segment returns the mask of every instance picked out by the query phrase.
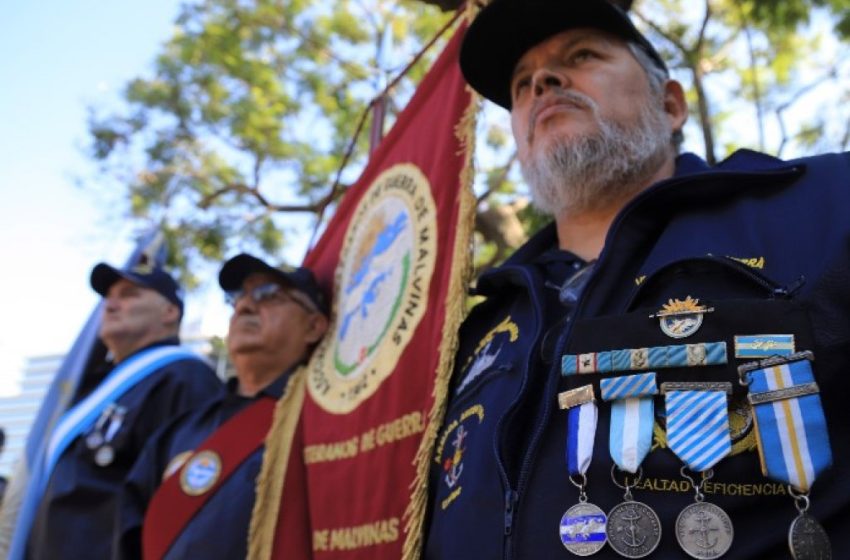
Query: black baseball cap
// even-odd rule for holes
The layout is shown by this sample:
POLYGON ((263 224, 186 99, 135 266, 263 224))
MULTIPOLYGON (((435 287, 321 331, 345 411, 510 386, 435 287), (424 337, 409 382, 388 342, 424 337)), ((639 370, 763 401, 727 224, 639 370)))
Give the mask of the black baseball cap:
POLYGON ((154 290, 178 307, 182 316, 184 308, 184 303, 181 295, 182 289, 173 277, 160 267, 146 264, 140 264, 130 269, 118 269, 106 263, 99 263, 91 270, 90 283, 95 292, 105 297, 113 284, 122 278, 142 287, 154 290))
POLYGON ((460 52, 460 64, 462 72, 468 83, 484 97, 509 110, 511 106, 510 83, 513 72, 520 59, 530 48, 563 31, 574 28, 587 27, 603 30, 639 45, 661 69, 667 72, 666 64, 651 44, 636 28, 626 12, 621 7, 604 0, 494 0, 483 8, 468 28, 460 52))
POLYGON ((219 283, 224 292, 231 292, 241 289, 243 282, 252 273, 267 273, 279 279, 283 284, 291 287, 305 294, 317 309, 323 314, 327 316, 329 312, 328 303, 312 272, 308 268, 282 265, 276 267, 268 264, 262 260, 246 253, 241 253, 228 260, 223 266, 219 274, 219 283))

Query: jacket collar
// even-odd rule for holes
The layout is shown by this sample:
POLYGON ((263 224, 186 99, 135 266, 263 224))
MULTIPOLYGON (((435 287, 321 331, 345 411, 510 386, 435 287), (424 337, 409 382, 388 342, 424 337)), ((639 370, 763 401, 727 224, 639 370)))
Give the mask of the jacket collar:
MULTIPOLYGON (((683 192, 679 189, 670 188, 684 178, 708 178, 726 175, 748 175, 759 176, 765 174, 795 177, 802 173, 805 166, 796 162, 788 162, 769 155, 747 149, 740 149, 713 167, 697 155, 689 152, 681 154, 676 158, 674 175, 670 178, 656 183, 635 197, 626 207, 632 207, 649 199, 664 198, 664 192, 675 192, 676 197, 695 195, 700 196, 724 196, 729 193, 740 192, 740 184, 727 183, 727 187, 722 189, 700 190, 700 192, 683 192)), ((478 280, 475 292, 484 295, 512 280, 504 277, 509 270, 529 263, 545 251, 557 244, 557 233, 554 222, 550 222, 519 248, 501 265, 481 275, 478 280)))

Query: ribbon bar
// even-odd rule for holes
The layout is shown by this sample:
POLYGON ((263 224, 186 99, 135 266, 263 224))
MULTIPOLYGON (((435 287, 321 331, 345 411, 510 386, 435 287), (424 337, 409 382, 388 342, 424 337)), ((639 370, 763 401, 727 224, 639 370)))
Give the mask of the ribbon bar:
POLYGON ((819 388, 816 382, 802 384, 780 389, 760 392, 751 392, 748 396, 748 400, 750 404, 755 405, 772 402, 796 398, 808 395, 819 393, 819 388))
POLYGON ((604 379, 600 380, 601 398, 606 401, 620 400, 630 398, 636 398, 652 396, 657 394, 656 376, 655 372, 648 372, 643 374, 638 374, 604 379))
POLYGON ((793 334, 763 334, 759 335, 738 335, 734 336, 735 358, 766 358, 772 356, 788 356, 793 354, 795 350, 795 340, 793 334))
POLYGON ((560 409, 564 410, 573 408, 586 403, 595 402, 595 397, 592 385, 584 385, 584 386, 571 390, 563 392, 558 394, 558 401, 560 409))
POLYGON ((725 341, 701 343, 624 349, 572 355, 568 353, 562 357, 562 375, 567 376, 576 374, 603 373, 679 367, 694 367, 727 364, 727 349, 725 341))
POLYGON ((732 384, 729 382, 663 382, 660 387, 661 394, 665 396, 668 392, 675 391, 711 391, 722 392, 728 395, 732 395, 732 384))

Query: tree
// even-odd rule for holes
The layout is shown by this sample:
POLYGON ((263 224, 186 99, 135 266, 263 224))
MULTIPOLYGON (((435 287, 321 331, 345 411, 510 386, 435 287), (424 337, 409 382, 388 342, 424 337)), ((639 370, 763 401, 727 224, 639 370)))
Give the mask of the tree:
MULTIPOLYGON (((312 229, 322 211, 332 212, 335 198, 357 177, 368 155, 368 134, 355 135, 373 100, 437 32, 450 21, 456 0, 339 0, 334 2, 297 0, 207 0, 183 7, 175 33, 156 58, 153 75, 132 80, 125 89, 122 106, 115 112, 91 111, 91 155, 110 179, 106 185, 127 201, 131 217, 164 222, 176 265, 185 267, 196 258, 218 261, 238 248, 276 254, 295 237, 312 229), (352 154, 335 190, 337 175, 350 147, 352 154)), ((697 5, 683 0, 636 0, 631 7, 635 17, 667 59, 675 76, 686 84, 693 113, 686 146, 713 161, 738 147, 747 146, 782 155, 847 148, 850 138, 848 40, 850 36, 850 0, 705 0, 697 5), (819 111, 804 110, 823 102, 819 111)), ((477 193, 479 198, 477 260, 481 270, 500 261, 546 220, 530 207, 515 164, 515 154, 505 113, 485 103, 479 123, 477 193)), ((441 47, 439 41, 390 89, 384 105, 388 127, 441 47)))

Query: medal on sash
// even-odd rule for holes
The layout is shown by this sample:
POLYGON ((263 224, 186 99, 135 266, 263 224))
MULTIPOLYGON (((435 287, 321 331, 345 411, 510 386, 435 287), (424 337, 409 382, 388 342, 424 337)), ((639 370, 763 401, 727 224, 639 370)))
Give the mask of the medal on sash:
POLYGON ((631 489, 638 484, 642 476, 641 463, 650 449, 654 419, 654 409, 653 396, 658 393, 654 372, 639 374, 600 380, 601 398, 606 401, 611 401, 611 415, 609 449, 613 462, 611 474, 614 484, 625 490, 624 501, 609 511, 606 529, 607 540, 616 553, 627 558, 642 558, 652 553, 659 544, 661 536, 661 525, 657 514, 646 504, 633 500, 631 489), (628 474, 621 485, 615 474, 618 469, 636 475, 630 485, 628 474))
POLYGON ((685 463, 680 470, 681 475, 690 482, 695 491, 695 501, 680 512, 675 525, 676 537, 682 549, 691 557, 710 560, 720 558, 731 546, 734 534, 730 517, 718 506, 705 502, 702 487, 713 475, 712 467, 731 452, 727 403, 727 395, 731 393, 731 382, 669 382, 661 384, 661 393, 665 396, 667 435, 668 445, 673 453, 685 463), (698 483, 686 473, 686 469, 703 474, 698 483))
POLYGON ((110 403, 101 414, 95 424, 90 433, 86 436, 85 441, 86 445, 89 450, 95 450, 103 444, 104 440, 103 431, 106 424, 112 416, 115 409, 115 405, 110 403))
POLYGON ((569 508, 562 517, 559 526, 560 539, 568 551, 579 556, 589 556, 603 548, 607 539, 605 529, 607 519, 604 512, 597 506, 589 502, 585 491, 587 483, 586 472, 592 459, 598 414, 592 385, 587 385, 558 394, 559 408, 568 410, 568 418, 566 442, 566 458, 570 482, 579 489, 579 503, 569 508))
POLYGON ((126 407, 110 404, 104 411, 99 418, 92 432, 86 437, 85 441, 86 445, 90 450, 95 451, 94 456, 94 461, 98 466, 103 467, 109 466, 115 460, 115 449, 111 444, 122 425, 127 411, 126 407))
POLYGON ((787 484, 799 514, 791 524, 788 539, 791 555, 796 560, 807 558, 831 558, 831 547, 827 534, 820 524, 808 513, 810 488, 817 476, 833 463, 824 414, 811 366, 814 357, 810 350, 786 356, 776 357, 739 366, 739 382, 749 388, 748 400, 753 410, 759 456, 763 475, 787 484))

